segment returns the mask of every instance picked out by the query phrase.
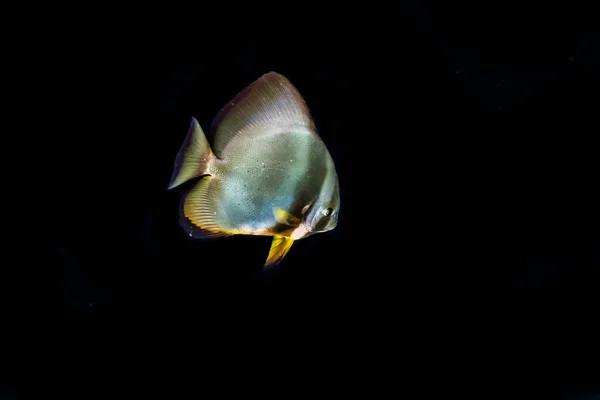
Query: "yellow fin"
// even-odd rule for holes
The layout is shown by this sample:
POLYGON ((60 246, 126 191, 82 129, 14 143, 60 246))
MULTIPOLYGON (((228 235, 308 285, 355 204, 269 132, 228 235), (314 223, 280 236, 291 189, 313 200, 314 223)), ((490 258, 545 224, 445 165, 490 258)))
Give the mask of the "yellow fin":
POLYGON ((202 178, 188 193, 185 197, 183 204, 182 224, 190 236, 201 238, 211 238, 230 235, 220 225, 216 219, 214 196, 214 181, 213 177, 209 175, 202 178))
POLYGON ((274 236, 268 257, 264 266, 264 268, 272 267, 278 264, 284 257, 287 253, 291 247, 294 241, 293 239, 281 236, 274 236))
POLYGON ((302 221, 301 220, 290 213, 278 207, 274 207, 273 210, 274 215, 276 220, 280 223, 285 225, 294 226, 298 226, 300 225, 302 221))

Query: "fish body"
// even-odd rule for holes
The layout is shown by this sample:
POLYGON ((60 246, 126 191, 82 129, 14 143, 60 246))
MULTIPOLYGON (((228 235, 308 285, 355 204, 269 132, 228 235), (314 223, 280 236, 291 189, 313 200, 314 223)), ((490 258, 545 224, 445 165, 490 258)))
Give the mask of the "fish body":
POLYGON ((282 75, 272 72, 264 75, 241 92, 219 112, 212 125, 213 142, 211 146, 197 121, 193 118, 185 141, 178 154, 169 188, 173 188, 193 178, 202 177, 183 198, 180 222, 191 236, 201 238, 226 236, 239 234, 273 236, 274 240, 265 267, 276 265, 284 257, 294 241, 316 233, 328 231, 336 227, 340 203, 338 179, 333 159, 318 134, 307 107, 296 88, 282 75))

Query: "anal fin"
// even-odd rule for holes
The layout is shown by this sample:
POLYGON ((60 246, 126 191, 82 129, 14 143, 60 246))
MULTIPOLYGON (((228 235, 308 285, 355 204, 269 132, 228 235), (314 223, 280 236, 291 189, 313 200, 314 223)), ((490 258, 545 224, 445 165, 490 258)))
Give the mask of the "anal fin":
POLYGON ((222 226, 218 220, 218 216, 215 209, 215 199, 214 180, 212 176, 208 175, 201 178, 199 182, 190 190, 184 196, 181 209, 180 223, 188 234, 193 237, 205 239, 222 237, 231 235, 222 226))
POLYGON ((268 257, 264 266, 264 268, 272 267, 278 264, 285 256, 293 244, 294 240, 290 238, 281 236, 274 236, 268 257))

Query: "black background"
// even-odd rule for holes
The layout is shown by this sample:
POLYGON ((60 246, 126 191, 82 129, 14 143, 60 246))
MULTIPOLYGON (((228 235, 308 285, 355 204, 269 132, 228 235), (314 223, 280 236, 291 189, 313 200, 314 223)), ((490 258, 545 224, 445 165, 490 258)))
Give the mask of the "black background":
MULTIPOLYGON (((9 311, 36 324, 31 342, 36 349, 53 353, 41 364, 12 368, 8 386, 16 399, 36 387, 27 376, 50 372, 68 350, 79 349, 76 363, 108 359, 109 367, 132 392, 147 394, 206 393, 220 377, 218 388, 242 388, 239 377, 249 377, 260 389, 286 378, 284 397, 320 380, 339 393, 392 393, 426 397, 430 390, 460 396, 519 398, 579 398, 593 392, 599 374, 593 344, 599 274, 597 120, 600 61, 592 11, 575 5, 528 7, 507 2, 479 5, 408 2, 372 2, 341 5, 310 3, 234 5, 159 8, 78 10, 78 18, 59 19, 35 38, 36 70, 23 79, 35 87, 29 113, 41 119, 34 131, 42 161, 25 199, 37 222, 24 224, 25 245, 18 259, 5 261, 3 285, 9 311), (343 199, 338 229, 297 242, 278 269, 263 275, 261 269, 270 246, 270 238, 236 237, 207 242, 191 241, 177 224, 180 190, 166 191, 174 159, 193 115, 207 132, 213 117, 235 94, 268 70, 286 75, 302 93, 338 168, 343 199), (289 363, 301 371, 291 374, 289 363)), ((90 398, 105 390, 114 395, 110 379, 90 377, 80 371, 49 383, 58 394, 74 390, 79 398, 90 398), (88 383, 79 392, 72 380, 88 383)))

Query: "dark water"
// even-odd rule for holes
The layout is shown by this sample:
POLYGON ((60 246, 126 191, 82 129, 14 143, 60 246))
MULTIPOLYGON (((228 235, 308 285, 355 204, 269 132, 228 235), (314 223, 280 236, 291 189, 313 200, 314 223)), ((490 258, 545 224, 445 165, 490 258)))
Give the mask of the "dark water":
POLYGON ((18 261, 5 262, 7 304, 16 317, 33 323, 33 354, 52 353, 43 363, 10 368, 11 400, 40 387, 28 374, 44 376, 75 347, 74 374, 51 380, 46 393, 76 392, 81 400, 112 390, 114 380, 89 376, 77 366, 89 362, 106 371, 125 370, 116 379, 136 394, 211 393, 208 387, 246 389, 238 379, 251 377, 252 386, 271 387, 274 380, 289 382, 282 397, 322 381, 338 393, 394 393, 407 397, 429 398, 428 392, 483 398, 583 398, 593 392, 599 376, 594 341, 600 274, 598 176, 599 45, 590 11, 577 7, 526 9, 513 3, 481 6, 389 3, 337 7, 313 4, 247 6, 238 17, 231 16, 232 3, 207 10, 185 8, 100 12, 98 22, 72 21, 38 37, 36 45, 52 54, 38 73, 31 112, 40 118, 41 168, 28 178, 38 216, 33 233, 26 228, 26 243, 18 261), (194 115, 205 130, 221 107, 254 79, 271 70, 284 74, 299 88, 338 167, 343 204, 337 230, 296 242, 279 269, 265 276, 260 272, 270 246, 270 238, 236 237, 206 242, 191 241, 176 222, 180 190, 167 191, 174 158, 194 115), (72 381, 85 382, 81 391, 73 389, 72 381), (301 371, 292 374, 289 363, 301 371))

